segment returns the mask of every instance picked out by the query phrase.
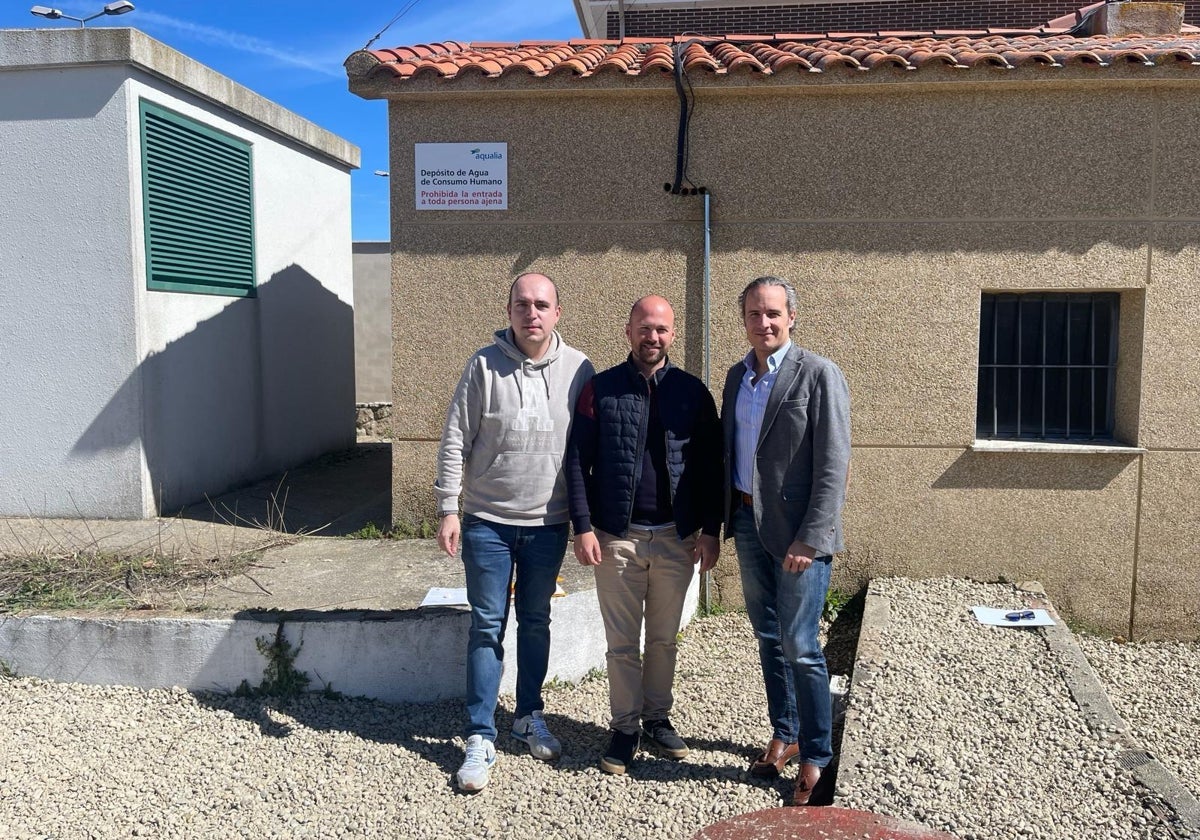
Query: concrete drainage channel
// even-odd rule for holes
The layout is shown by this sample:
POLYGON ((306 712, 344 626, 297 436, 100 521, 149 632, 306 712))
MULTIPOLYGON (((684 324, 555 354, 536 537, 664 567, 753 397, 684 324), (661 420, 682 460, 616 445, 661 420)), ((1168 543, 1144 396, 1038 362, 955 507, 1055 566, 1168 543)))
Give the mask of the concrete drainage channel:
MULTIPOLYGON (((1097 675, 1067 626, 1060 620, 1056 625, 1045 628, 1047 643, 1050 649, 1058 654, 1066 665, 1064 672, 1069 691, 1085 714, 1090 728, 1099 736, 1115 739, 1123 749, 1118 758, 1119 767, 1131 774, 1139 783, 1159 796, 1174 812, 1193 840, 1200 840, 1200 803, 1170 770, 1152 756, 1128 734, 1129 727, 1114 708, 1097 675)), ((1048 609, 1053 612, 1053 606, 1043 593, 1035 593, 1030 605, 1048 609)))
MULTIPOLYGON (((1153 756, 1129 734, 1130 728, 1115 710, 1096 673, 1072 633, 1059 616, 1038 583, 1030 583, 1013 590, 1029 607, 1046 609, 1057 623, 1052 626, 1002 632, 1040 633, 1046 649, 1041 666, 1058 673, 1066 685, 1066 690, 1091 734, 1113 760, 1106 773, 1110 778, 1124 774, 1170 810, 1167 822, 1143 836, 1200 840, 1200 803, 1174 773, 1153 756)), ((896 680, 895 648, 889 649, 888 640, 902 630, 897 622, 914 622, 923 619, 910 613, 896 615, 888 597, 881 593, 891 582, 872 582, 866 595, 841 749, 837 786, 837 804, 849 801, 855 808, 855 793, 878 785, 863 768, 878 761, 879 743, 873 744, 867 726, 878 726, 878 716, 868 709, 874 681, 896 680)), ((1017 697, 1026 689, 1019 674, 1013 674, 1011 693, 1017 697)), ((934 734, 919 731, 905 733, 918 743, 934 734)), ((1057 756, 1049 750, 1041 757, 1052 769, 1057 756)), ((1110 806, 1119 819, 1126 819, 1118 801, 1110 806)), ((922 748, 916 747, 908 760, 923 760, 922 748)), ((952 828, 971 836, 980 836, 961 825, 952 828)), ((911 679, 920 679, 904 668, 898 669, 911 679)), ((950 625, 930 631, 931 635, 946 630, 950 625)), ((1054 772, 1070 772, 1069 767, 1054 772)), ((955 635, 953 628, 945 636, 955 635)))

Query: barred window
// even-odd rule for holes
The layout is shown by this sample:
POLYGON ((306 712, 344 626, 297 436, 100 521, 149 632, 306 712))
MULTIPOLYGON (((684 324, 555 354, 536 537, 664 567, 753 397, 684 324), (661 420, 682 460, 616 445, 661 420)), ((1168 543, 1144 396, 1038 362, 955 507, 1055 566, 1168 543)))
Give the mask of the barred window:
POLYGON ((983 293, 981 304, 976 437, 982 439, 1055 441, 1113 441, 1119 298, 1118 293, 983 293))

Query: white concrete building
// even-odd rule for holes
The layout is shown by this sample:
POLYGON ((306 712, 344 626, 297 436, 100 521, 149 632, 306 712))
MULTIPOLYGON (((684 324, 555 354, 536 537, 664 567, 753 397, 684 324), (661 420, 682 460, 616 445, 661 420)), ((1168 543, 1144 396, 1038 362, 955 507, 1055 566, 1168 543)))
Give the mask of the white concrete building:
POLYGON ((135 29, 0 30, 0 420, 0 515, 143 518, 354 443, 353 303, 349 172, 358 166, 360 150, 135 29))

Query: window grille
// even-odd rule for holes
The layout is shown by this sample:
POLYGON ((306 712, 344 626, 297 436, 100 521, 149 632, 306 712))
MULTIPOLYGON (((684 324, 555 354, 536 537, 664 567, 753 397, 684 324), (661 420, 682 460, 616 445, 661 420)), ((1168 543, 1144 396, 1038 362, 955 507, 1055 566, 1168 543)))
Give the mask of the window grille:
POLYGON ((247 297, 255 295, 254 234, 251 145, 149 102, 141 101, 143 201, 148 289, 247 297))
POLYGON ((981 304, 976 436, 981 439, 1063 441, 1113 441, 1119 298, 1119 293, 983 293, 981 304))

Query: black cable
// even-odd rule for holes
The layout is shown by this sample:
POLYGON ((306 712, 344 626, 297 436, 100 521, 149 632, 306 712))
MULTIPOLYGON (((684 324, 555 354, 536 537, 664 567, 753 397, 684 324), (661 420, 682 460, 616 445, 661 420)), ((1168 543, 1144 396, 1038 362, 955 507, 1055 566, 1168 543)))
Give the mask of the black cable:
POLYGON ((688 175, 688 167, 690 159, 690 123, 695 110, 695 97, 694 88, 684 67, 683 54, 691 45, 702 41, 713 43, 711 39, 694 38, 684 42, 673 45, 675 87, 680 103, 680 115, 677 139, 677 157, 675 178, 673 184, 664 184, 664 189, 674 195, 685 194, 695 194, 703 192, 703 188, 697 188, 688 175), (689 186, 687 190, 683 189, 684 182, 689 186))
POLYGON ((689 113, 689 105, 683 84, 683 51, 687 45, 678 43, 673 46, 674 60, 674 76, 675 86, 680 105, 680 114, 677 135, 677 153, 675 177, 669 191, 674 195, 680 195, 686 162, 686 150, 689 113))
POLYGON ((689 104, 685 130, 685 139, 683 169, 683 178, 695 193, 696 189, 695 184, 691 181, 688 174, 690 162, 690 125, 696 109, 694 89, 689 76, 685 70, 683 74, 683 78, 687 85, 689 104))
POLYGON ((363 49, 366 50, 376 41, 395 23, 420 2, 420 0, 410 0, 385 26, 364 45, 363 49))

